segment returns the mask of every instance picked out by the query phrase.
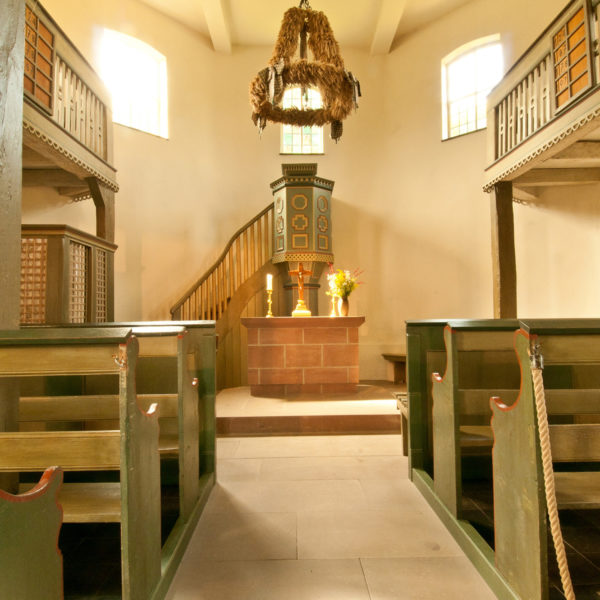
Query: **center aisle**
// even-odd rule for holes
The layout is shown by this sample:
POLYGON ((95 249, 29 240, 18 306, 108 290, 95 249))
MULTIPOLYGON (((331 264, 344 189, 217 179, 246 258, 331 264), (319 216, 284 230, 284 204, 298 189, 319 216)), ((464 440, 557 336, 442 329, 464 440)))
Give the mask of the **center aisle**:
POLYGON ((429 600, 474 598, 478 600, 491 600, 495 597, 407 476, 407 459, 403 456, 401 435, 382 435, 295 436, 217 439, 217 485, 213 491, 167 596, 167 600, 429 600))

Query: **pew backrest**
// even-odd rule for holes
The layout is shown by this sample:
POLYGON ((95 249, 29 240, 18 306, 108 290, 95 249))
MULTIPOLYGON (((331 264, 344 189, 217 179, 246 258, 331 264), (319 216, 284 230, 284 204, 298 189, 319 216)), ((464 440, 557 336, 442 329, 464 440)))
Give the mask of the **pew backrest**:
POLYGON ((13 495, 0 489, 0 598, 6 599, 17 598, 26 598, 30 600, 59 600, 63 598, 62 556, 58 547, 58 538, 62 520, 62 513, 57 498, 62 480, 62 471, 57 467, 49 467, 44 473, 38 484, 25 494, 13 495))
POLYGON ((506 397, 507 388, 514 388, 513 397, 519 384, 519 371, 513 348, 513 335, 518 326, 517 320, 471 320, 467 321, 449 321, 444 330, 444 339, 446 350, 446 368, 443 377, 436 373, 432 374, 434 487, 435 492, 454 516, 460 519, 462 504, 462 456, 465 446, 472 453, 490 453, 492 441, 489 425, 490 414, 489 397, 502 391, 506 397))
MULTIPOLYGON (((522 374, 519 399, 509 406, 499 398, 493 398, 490 403, 493 412, 492 425, 495 440, 493 458, 496 563, 499 570, 520 597, 536 600, 548 598, 548 561, 547 514, 540 443, 536 411, 534 384, 530 366, 532 358, 542 363, 547 410, 550 424, 550 443, 553 461, 563 463, 561 470, 567 468, 567 463, 593 463, 600 460, 600 423, 577 423, 578 417, 588 418, 600 414, 600 383, 597 372, 600 366, 600 321, 583 320, 569 321, 521 321, 521 329, 515 333, 515 347, 522 374)), ((597 508, 600 500, 600 480, 598 471, 586 472, 555 472, 554 477, 559 505, 565 508, 597 508)))

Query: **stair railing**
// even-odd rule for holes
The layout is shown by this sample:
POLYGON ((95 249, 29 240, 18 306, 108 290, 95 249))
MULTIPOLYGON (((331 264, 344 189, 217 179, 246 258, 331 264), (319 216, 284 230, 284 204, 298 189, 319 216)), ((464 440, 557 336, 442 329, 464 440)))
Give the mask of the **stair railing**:
POLYGON ((272 257, 272 240, 273 204, 271 203, 250 221, 235 233, 216 262, 175 304, 170 310, 173 320, 218 320, 225 310, 230 299, 240 286, 272 257))

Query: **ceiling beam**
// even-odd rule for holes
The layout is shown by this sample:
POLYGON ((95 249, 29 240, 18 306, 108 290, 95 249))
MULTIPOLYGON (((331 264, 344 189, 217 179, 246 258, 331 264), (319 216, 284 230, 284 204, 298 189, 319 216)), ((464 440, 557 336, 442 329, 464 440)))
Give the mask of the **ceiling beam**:
POLYGON ((224 4, 224 0, 202 0, 202 5, 213 45, 215 51, 230 54, 232 49, 230 28, 230 24, 225 12, 224 4))
POLYGON ((87 184, 75 175, 62 169, 55 168, 39 169, 36 168, 32 169, 24 168, 22 174, 22 183, 23 187, 34 187, 38 186, 68 188, 80 188, 87 184))
POLYGON ((560 159, 596 159, 600 158, 600 142, 596 141, 579 141, 563 150, 549 159, 549 160, 560 159))
POLYGON ((370 50, 370 55, 388 54, 391 48, 394 38, 408 0, 382 0, 381 7, 370 50))
POLYGON ((533 169, 525 173, 513 181, 513 185, 522 188, 564 185, 583 184, 587 184, 600 182, 600 168, 549 168, 541 169, 533 169))

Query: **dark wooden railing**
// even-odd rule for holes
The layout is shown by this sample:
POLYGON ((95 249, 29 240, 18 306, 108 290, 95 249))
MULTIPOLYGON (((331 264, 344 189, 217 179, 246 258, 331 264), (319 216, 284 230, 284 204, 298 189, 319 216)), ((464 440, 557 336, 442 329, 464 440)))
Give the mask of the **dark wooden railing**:
POLYGON ((24 145, 51 157, 58 167, 69 163, 70 171, 83 178, 93 176, 110 189, 117 191, 115 170, 112 166, 112 117, 110 96, 104 84, 87 61, 52 18, 38 2, 27 2, 25 24, 24 93, 23 123, 24 127, 24 145))
POLYGON ((543 160, 560 151, 563 147, 584 137, 589 129, 597 126, 600 114, 595 96, 600 78, 599 59, 595 52, 599 38, 597 21, 600 10, 600 3, 595 1, 590 4, 583 0, 572 0, 513 66, 489 95, 487 108, 488 138, 486 181, 484 188, 488 192, 497 181, 515 178, 537 159, 543 160))

